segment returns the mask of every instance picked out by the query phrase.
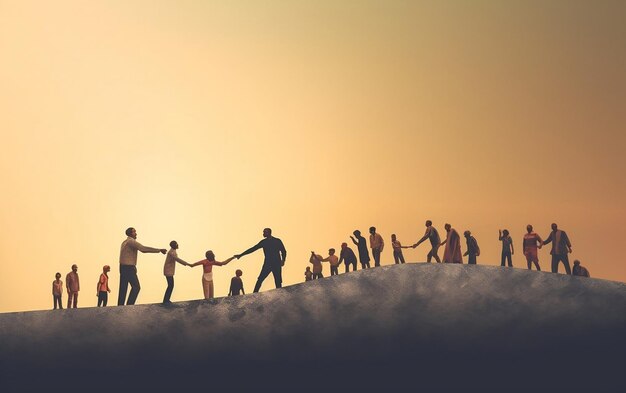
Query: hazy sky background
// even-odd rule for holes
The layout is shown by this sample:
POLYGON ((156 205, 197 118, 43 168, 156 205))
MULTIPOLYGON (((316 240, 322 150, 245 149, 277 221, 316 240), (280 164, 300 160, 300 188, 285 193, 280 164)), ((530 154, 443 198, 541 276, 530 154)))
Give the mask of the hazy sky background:
MULTIPOLYGON (((257 243, 268 225, 289 250, 283 284, 301 283, 311 249, 326 255, 328 247, 338 248, 354 230, 376 226, 386 242, 382 264, 392 264, 390 234, 408 246, 423 235, 425 219, 431 219, 442 234, 445 221, 460 231, 471 229, 482 249, 479 264, 499 265, 498 228, 509 228, 518 251, 513 258, 515 268, 526 268, 520 242, 528 222, 545 238, 553 221, 568 232, 573 245, 571 260, 580 259, 594 277, 626 282, 626 271, 621 244, 625 239, 626 97, 626 2, 620 1, 206 1, 0 1, 0 106, 2 202, 0 208, 0 312, 52 308, 51 283, 57 270, 64 277, 74 262, 80 267, 80 307, 96 306, 95 286, 104 263, 111 265, 109 305, 117 303, 119 249, 126 227, 134 226, 142 244, 165 249, 173 238, 180 243, 179 257, 195 263, 211 248, 220 261, 257 243)), ((166 285, 162 272, 165 255, 139 254, 138 268, 142 289, 137 303, 161 302, 166 285)), ((235 269, 242 268, 245 290, 251 292, 264 258, 261 251, 214 270, 216 296, 225 296, 235 269)), ((173 301, 202 298, 201 269, 177 266, 173 301)), ((424 261, 428 247, 404 251, 408 261, 424 261)), ((550 270, 548 246, 539 253, 542 269, 550 270)), ((262 290, 275 287, 270 276, 262 290)))

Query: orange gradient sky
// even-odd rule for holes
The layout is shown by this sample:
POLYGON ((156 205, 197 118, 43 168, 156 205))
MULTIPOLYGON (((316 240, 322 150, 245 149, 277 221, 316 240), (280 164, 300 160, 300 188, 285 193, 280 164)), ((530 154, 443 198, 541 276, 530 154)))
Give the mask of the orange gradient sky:
MULTIPOLYGON (((625 239, 626 97, 626 4, 622 1, 215 1, 0 1, 0 106, 2 202, 0 206, 0 312, 52 308, 51 283, 57 270, 64 277, 75 262, 81 279, 80 307, 96 306, 95 285, 103 264, 112 265, 110 305, 116 303, 119 279, 118 258, 126 227, 134 226, 142 244, 165 249, 173 238, 180 243, 179 257, 193 263, 211 248, 220 261, 257 243, 267 225, 287 246, 284 285, 301 282, 311 249, 323 254, 347 240, 353 230, 376 226, 386 242, 382 265, 393 263, 389 237, 394 232, 405 245, 422 237, 425 220, 430 218, 442 234, 445 221, 460 231, 471 229, 482 249, 479 264, 499 264, 498 228, 509 228, 519 251, 526 224, 532 223, 541 236, 547 237, 550 223, 557 222, 571 237, 574 259, 580 259, 594 277, 626 282, 626 269, 620 244, 625 239)), ((142 289, 137 303, 161 302, 166 283, 162 273, 164 255, 140 254, 138 268, 142 289)), ((236 268, 242 269, 245 288, 251 292, 263 260, 261 251, 214 270, 216 296, 224 296, 236 268)), ((178 266, 173 301, 202 298, 201 269, 178 266)), ((423 262, 428 248, 404 251, 407 261, 423 262)), ((549 249, 539 251, 542 268, 549 271, 549 249)), ((526 268, 520 251, 512 259, 516 268, 526 268)), ((261 289, 274 288, 271 276, 261 289)))

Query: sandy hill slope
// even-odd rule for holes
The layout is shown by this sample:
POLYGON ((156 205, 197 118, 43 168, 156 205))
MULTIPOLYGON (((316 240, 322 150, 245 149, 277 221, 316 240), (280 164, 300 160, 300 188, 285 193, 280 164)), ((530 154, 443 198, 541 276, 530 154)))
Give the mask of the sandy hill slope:
POLYGON ((71 377, 90 390, 97 380, 106 380, 108 386, 174 387, 189 386, 287 389, 309 386, 365 388, 384 387, 462 388, 467 387, 504 388, 583 388, 619 390, 626 388, 626 284, 511 268, 423 263, 379 267, 246 296, 181 302, 166 307, 158 304, 56 311, 43 311, 0 314, 0 387, 48 386, 51 381, 71 377))

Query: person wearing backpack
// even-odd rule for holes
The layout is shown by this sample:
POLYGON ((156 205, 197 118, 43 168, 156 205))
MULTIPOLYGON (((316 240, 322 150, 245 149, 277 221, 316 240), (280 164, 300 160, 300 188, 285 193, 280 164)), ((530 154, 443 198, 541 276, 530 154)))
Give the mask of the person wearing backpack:
POLYGON ((467 230, 464 233, 465 239, 466 237, 467 250, 463 256, 468 256, 468 264, 476 264, 477 262, 476 257, 480 255, 480 249, 476 240, 472 235, 471 237, 471 231, 467 230))

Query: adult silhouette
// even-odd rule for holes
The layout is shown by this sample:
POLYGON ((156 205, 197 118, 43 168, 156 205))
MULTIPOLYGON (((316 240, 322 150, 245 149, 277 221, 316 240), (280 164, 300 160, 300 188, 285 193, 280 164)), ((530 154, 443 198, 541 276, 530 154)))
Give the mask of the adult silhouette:
POLYGON ((542 244, 544 245, 552 243, 552 248, 550 253, 552 256, 551 267, 552 273, 558 273, 558 268, 559 262, 562 262, 565 268, 567 274, 571 274, 570 266, 568 257, 568 253, 572 252, 571 244, 566 232, 558 229, 558 225, 555 223, 551 224, 552 231, 547 239, 542 244))
POLYGON ((442 263, 438 255, 438 248, 439 250, 441 240, 438 231, 432 225, 432 221, 428 219, 425 223, 426 229, 424 236, 417 242, 411 246, 415 248, 423 242, 428 239, 431 244, 431 249, 427 255, 427 262, 430 263, 433 257, 437 263, 442 263))
POLYGON ((167 249, 160 249, 144 246, 137 241, 137 233, 135 228, 130 227, 125 232, 127 239, 122 242, 120 250, 120 280, 118 300, 118 306, 124 305, 125 301, 127 305, 134 305, 140 290, 140 284, 138 279, 136 266, 137 262, 138 251, 144 253, 159 253, 166 254, 167 249), (126 302, 127 289, 129 284, 131 285, 131 290, 126 302))
POLYGON ((360 230, 356 230, 353 232, 354 236, 350 236, 350 238, 357 247, 359 255, 360 264, 362 265, 362 269, 370 268, 370 261, 369 252, 367 247, 367 243, 366 239, 362 236, 360 230))
POLYGON ((369 228, 370 238, 370 246, 372 250, 372 253, 376 267, 380 266, 381 253, 382 253, 384 246, 384 241, 381 235, 376 232, 376 228, 372 226, 369 228))
POLYGON ((457 231, 452 228, 450 224, 446 223, 444 227, 447 233, 447 238, 440 244, 441 246, 445 245, 443 260, 444 263, 457 263, 462 264, 462 257, 460 241, 460 237, 457 231))
POLYGON ((505 266, 505 263, 508 259, 508 266, 513 268, 512 261, 512 256, 514 253, 514 249, 512 237, 509 235, 509 231, 506 229, 502 230, 499 230, 499 239, 502 243, 501 266, 505 266))
POLYGON ((353 267, 353 271, 357 271, 357 258, 353 250, 348 247, 347 243, 343 242, 341 245, 341 247, 339 263, 344 262, 345 266, 345 272, 347 273, 349 270, 349 266, 352 265, 353 267))
POLYGON ((264 263, 254 288, 254 292, 258 292, 263 282, 271 272, 274 278, 276 288, 282 288, 282 266, 284 266, 286 259, 286 250, 282 241, 277 238, 272 236, 272 230, 266 227, 263 231, 263 239, 258 244, 235 256, 238 259, 257 250, 262 248, 265 256, 264 263))
POLYGON ((538 249, 541 248, 543 242, 541 238, 538 234, 533 231, 533 226, 529 224, 526 228, 527 232, 523 238, 523 252, 527 260, 527 267, 530 271, 533 263, 538 271, 542 271, 539 264, 538 253, 538 249))
POLYGON ((477 240, 471 235, 471 231, 467 230, 464 232, 464 236, 466 239, 467 250, 463 256, 468 256, 468 264, 477 264, 477 258, 480 254, 480 249, 478 245, 477 240))

